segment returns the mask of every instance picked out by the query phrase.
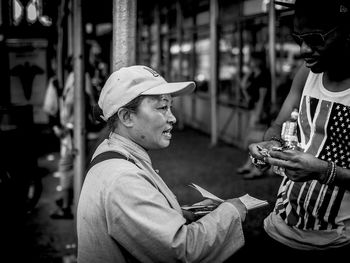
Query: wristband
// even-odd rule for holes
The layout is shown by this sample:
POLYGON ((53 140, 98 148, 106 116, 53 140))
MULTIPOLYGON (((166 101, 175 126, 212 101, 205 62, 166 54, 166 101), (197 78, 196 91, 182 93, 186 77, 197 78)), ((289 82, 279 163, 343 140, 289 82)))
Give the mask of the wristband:
POLYGON ((328 163, 325 179, 322 181, 322 185, 323 184, 329 185, 333 183, 336 175, 336 164, 334 162, 330 161, 328 163))

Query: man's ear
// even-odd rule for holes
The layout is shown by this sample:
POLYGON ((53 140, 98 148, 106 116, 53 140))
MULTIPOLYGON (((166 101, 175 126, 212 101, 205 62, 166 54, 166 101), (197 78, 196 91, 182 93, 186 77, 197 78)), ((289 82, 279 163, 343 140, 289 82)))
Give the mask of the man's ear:
POLYGON ((124 126, 128 127, 132 127, 133 125, 133 123, 132 112, 124 108, 120 108, 118 111, 118 117, 120 121, 124 126))

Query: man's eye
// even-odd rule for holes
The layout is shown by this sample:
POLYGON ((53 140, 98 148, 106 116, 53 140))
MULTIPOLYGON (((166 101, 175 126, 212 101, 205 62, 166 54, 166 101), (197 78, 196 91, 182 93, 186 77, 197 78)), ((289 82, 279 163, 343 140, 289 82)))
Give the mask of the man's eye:
POLYGON ((162 110, 167 110, 168 107, 167 106, 163 106, 163 107, 158 108, 162 110))

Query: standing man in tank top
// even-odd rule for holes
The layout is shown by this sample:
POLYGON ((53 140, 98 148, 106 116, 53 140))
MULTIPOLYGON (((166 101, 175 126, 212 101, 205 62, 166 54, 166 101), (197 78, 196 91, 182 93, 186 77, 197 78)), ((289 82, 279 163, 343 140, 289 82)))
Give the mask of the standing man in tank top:
MULTIPOLYGON (((248 147, 253 158, 263 161, 271 166, 277 166, 285 169, 278 192, 274 209, 264 220, 265 237, 263 242, 259 241, 253 248, 265 250, 263 254, 271 256, 267 251, 271 250, 283 257, 297 258, 299 262, 314 259, 336 259, 349 254, 350 245, 350 0, 321 1, 317 0, 296 0, 294 6, 295 11, 293 37, 300 46, 300 53, 305 62, 294 78, 291 89, 275 121, 265 134, 263 142, 252 144, 248 147), (282 147, 281 130, 283 122, 288 119, 294 107, 299 109, 298 126, 298 136, 302 150, 291 150, 272 147, 282 147), (267 148, 269 154, 264 156, 260 153, 259 148, 267 148)), ((275 256, 275 261, 281 261, 281 256, 275 256)), ((250 250, 247 242, 246 250, 250 250)))

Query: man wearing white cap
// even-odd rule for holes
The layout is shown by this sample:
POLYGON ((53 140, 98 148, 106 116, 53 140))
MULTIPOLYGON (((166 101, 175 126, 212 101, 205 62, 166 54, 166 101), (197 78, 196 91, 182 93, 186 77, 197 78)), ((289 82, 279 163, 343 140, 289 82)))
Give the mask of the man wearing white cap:
POLYGON ((95 152, 82 189, 78 206, 77 217, 78 249, 78 262, 200 262, 222 262, 244 245, 242 225, 246 215, 246 207, 237 199, 228 199, 211 212, 197 220, 189 222, 182 210, 175 196, 152 166, 148 150, 161 149, 169 146, 172 135, 171 131, 176 120, 171 111, 172 97, 187 94, 193 91, 195 87, 194 82, 167 83, 156 71, 144 66, 132 66, 123 68, 111 74, 102 89, 98 103, 102 111, 101 116, 107 123, 111 131, 108 138, 99 145, 95 152), (119 157, 102 158, 110 153, 114 154, 119 153, 119 157))

